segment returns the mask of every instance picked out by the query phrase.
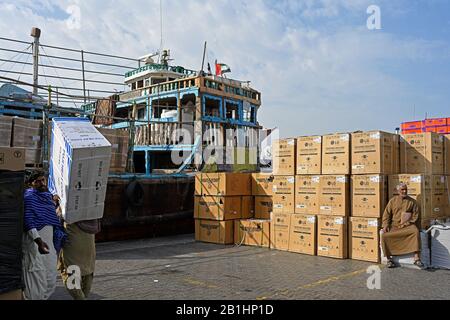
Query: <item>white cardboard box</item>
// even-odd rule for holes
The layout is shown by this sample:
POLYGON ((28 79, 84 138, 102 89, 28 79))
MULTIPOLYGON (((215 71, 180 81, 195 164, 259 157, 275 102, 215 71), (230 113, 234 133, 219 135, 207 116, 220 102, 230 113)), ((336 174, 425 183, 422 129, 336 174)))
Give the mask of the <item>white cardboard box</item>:
POLYGON ((53 118, 52 135, 49 184, 49 188, 51 192, 60 196, 63 217, 68 224, 84 220, 100 219, 103 215, 104 204, 106 193, 111 154, 111 145, 108 141, 91 123, 88 119, 78 118, 53 118))

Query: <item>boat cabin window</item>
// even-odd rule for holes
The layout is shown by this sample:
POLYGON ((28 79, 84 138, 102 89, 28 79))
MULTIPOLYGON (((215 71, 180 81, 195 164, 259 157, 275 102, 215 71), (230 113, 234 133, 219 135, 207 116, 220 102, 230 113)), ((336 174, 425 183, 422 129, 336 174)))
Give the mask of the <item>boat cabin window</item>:
POLYGON ((148 87, 150 84, 150 79, 146 79, 145 82, 145 87, 148 87))
POLYGON ((140 121, 141 120, 145 119, 145 108, 141 108, 139 109, 138 109, 137 113, 137 117, 140 121))
POLYGON ((206 97, 205 100, 205 112, 204 116, 216 117, 220 117, 221 116, 220 111, 220 100, 212 99, 206 97))
POLYGON ((254 123, 255 121, 255 110, 250 104, 246 103, 244 103, 243 110, 243 121, 247 122, 251 122, 254 123))
POLYGON ((138 89, 143 88, 144 84, 144 81, 143 80, 139 80, 137 83, 137 87, 138 89))
POLYGON ((225 101, 226 119, 240 120, 239 115, 239 105, 236 103, 231 102, 229 101, 225 101))
POLYGON ((151 78, 151 84, 153 85, 162 83, 166 82, 166 79, 164 78, 151 78))
POLYGON ((133 82, 131 85, 131 90, 136 90, 136 84, 137 86, 136 82, 133 82))
POLYGON ((177 103, 177 99, 175 98, 167 98, 163 99, 156 99, 152 101, 152 117, 155 119, 162 119, 173 118, 177 117, 178 110, 177 103))

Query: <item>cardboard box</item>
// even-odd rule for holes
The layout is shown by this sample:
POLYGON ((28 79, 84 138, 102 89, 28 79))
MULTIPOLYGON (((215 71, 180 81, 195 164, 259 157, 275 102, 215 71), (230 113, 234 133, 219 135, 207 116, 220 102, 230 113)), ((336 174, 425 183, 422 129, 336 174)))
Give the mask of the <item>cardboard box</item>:
POLYGON ((444 148, 445 154, 444 158, 445 166, 445 173, 446 175, 450 175, 450 134, 444 136, 444 148))
POLYGON ((195 195, 218 196, 251 196, 251 174, 243 173, 198 173, 195 178, 195 195))
POLYGON ((273 184, 273 213, 295 213, 295 176, 275 176, 273 184))
POLYGON ((5 301, 10 300, 8 301, 19 300, 23 300, 22 292, 23 291, 19 289, 9 292, 0 294, 0 301, 5 301))
POLYGON ((352 135, 352 161, 352 174, 379 174, 386 175, 399 173, 399 147, 399 136, 395 134, 379 131, 368 131, 370 132, 354 133, 352 135))
POLYGON ((321 176, 320 183, 319 206, 319 213, 324 215, 343 216, 348 216, 350 209, 350 189, 349 176, 343 175, 331 175, 327 176, 321 176))
POLYGON ((410 122, 406 122, 401 124, 401 126, 402 130, 407 129, 419 129, 421 130, 423 125, 422 121, 414 121, 410 122))
POLYGON ((234 220, 224 221, 202 220, 197 219, 195 222, 195 240, 203 242, 228 245, 226 244, 233 244, 234 240, 234 220))
POLYGON ((295 214, 291 216, 291 222, 289 242, 289 246, 288 251, 293 252, 312 255, 316 255, 316 251, 317 227, 317 217, 313 215, 303 215, 295 214))
POLYGON ((299 175, 310 175, 308 174, 320 175, 322 168, 322 136, 311 136, 309 137, 301 137, 297 138, 297 154, 296 159, 297 165, 296 174, 299 175))
POLYGON ((289 242, 291 219, 292 214, 284 213, 274 213, 272 217, 270 229, 271 244, 270 248, 283 251, 288 251, 289 246, 289 242))
POLYGON ((13 127, 12 117, 4 116, 0 116, 0 147, 10 147, 11 145, 12 125, 13 127))
POLYGON ((411 134, 402 136, 400 146, 401 144, 401 173, 408 174, 443 174, 444 170, 444 137, 435 133, 423 133, 421 134, 411 134))
POLYGON ((270 248, 270 220, 264 220, 250 219, 248 220, 235 220, 234 231, 235 243, 243 245, 263 247, 270 248))
POLYGON ((0 147, 0 170, 21 171, 25 169, 25 149, 21 148, 0 147))
POLYGON ((317 252, 318 256, 323 256, 344 259, 348 257, 347 221, 347 217, 325 216, 320 215, 318 218, 318 227, 317 248, 317 252))
POLYGON ((322 145, 322 174, 350 174, 351 170, 350 162, 351 148, 351 135, 348 133, 341 134, 337 134, 327 135, 323 136, 322 145))
POLYGON ((255 196, 255 213, 254 215, 255 219, 269 219, 271 218, 271 214, 273 211, 273 198, 270 196, 255 196))
POLYGON ((360 260, 378 263, 380 262, 380 249, 379 242, 380 244, 379 232, 381 225, 381 219, 371 218, 350 217, 349 238, 350 246, 349 244, 350 258, 356 260, 360 260))
POLYGON ((403 175, 397 175, 389 176, 389 198, 391 198, 398 195, 397 185, 404 182, 408 187, 408 195, 417 201, 421 211, 421 224, 422 228, 427 228, 430 224, 431 220, 441 218, 446 216, 446 212, 448 195, 446 186, 447 184, 447 177, 439 175, 420 175, 407 174, 403 175))
POLYGON ((221 221, 225 220, 242 219, 253 218, 252 198, 248 196, 245 197, 241 196, 228 196, 224 197, 220 196, 195 196, 194 211, 194 219, 216 220, 221 221))
POLYGON ((108 178, 111 150, 111 145, 98 131, 91 123, 89 119, 81 118, 54 118, 52 126, 52 146, 49 170, 49 191, 60 196, 63 219, 69 224, 84 220, 91 220, 101 218, 103 214, 108 178))
POLYGON ((270 174, 262 173, 253 173, 252 176, 252 195, 257 196, 272 196, 273 194, 273 182, 274 176, 270 174))
POLYGON ((296 176, 295 191, 295 214, 307 214, 312 215, 319 214, 319 210, 320 208, 319 204, 320 186, 320 176, 314 176, 300 175, 296 176))
POLYGON ((26 149, 26 156, 25 160, 26 164, 41 164, 42 133, 42 129, 43 125, 41 120, 37 120, 21 118, 13 118, 13 123, 12 146, 26 149))
POLYGON ((127 130, 110 129, 102 128, 98 128, 99 132, 111 143, 111 157, 110 172, 118 172, 118 173, 126 171, 127 161, 128 148, 129 144, 129 134, 127 130))
POLYGON ((351 215, 357 217, 362 217, 381 218, 388 201, 388 180, 387 176, 381 175, 354 175, 351 178, 352 200, 351 198, 352 206, 352 210, 351 215))
POLYGON ((423 125, 426 127, 447 126, 447 118, 436 118, 434 119, 427 119, 423 121, 423 125))
POLYGON ((296 169, 296 139, 284 139, 282 140, 275 140, 272 147, 273 153, 272 166, 273 164, 273 175, 295 175, 296 169))

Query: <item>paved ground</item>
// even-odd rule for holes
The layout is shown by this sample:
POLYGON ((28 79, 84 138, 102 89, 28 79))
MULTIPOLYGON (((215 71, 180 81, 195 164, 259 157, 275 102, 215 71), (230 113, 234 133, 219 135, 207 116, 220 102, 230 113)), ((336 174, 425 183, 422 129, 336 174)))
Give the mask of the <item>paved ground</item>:
MULTIPOLYGON (((444 270, 423 271, 403 268, 391 269, 381 268, 381 289, 369 290, 367 286, 367 279, 371 276, 365 271, 373 264, 364 262, 317 257, 251 247, 226 246, 194 242, 193 234, 174 237, 98 244, 96 271, 92 293, 89 299, 96 300, 101 299, 204 300, 211 299, 226 300, 255 299, 259 300, 280 299, 353 299, 450 299, 450 271, 444 270)), ((60 282, 52 300, 71 299, 60 282)))

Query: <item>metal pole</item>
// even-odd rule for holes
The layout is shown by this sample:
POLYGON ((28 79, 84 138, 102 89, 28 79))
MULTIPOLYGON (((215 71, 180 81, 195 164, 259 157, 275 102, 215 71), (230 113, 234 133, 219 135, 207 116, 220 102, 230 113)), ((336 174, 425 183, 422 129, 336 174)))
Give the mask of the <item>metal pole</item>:
POLYGON ((84 104, 86 104, 86 94, 85 81, 85 77, 84 60, 84 52, 85 51, 81 50, 81 54, 82 70, 82 74, 83 88, 84 104))
POLYGON ((135 138, 135 125, 136 113, 137 109, 136 102, 133 102, 133 106, 129 130, 129 146, 127 160, 127 172, 132 173, 134 173, 135 169, 134 168, 134 161, 133 157, 135 138))
POLYGON ((205 59, 206 49, 207 43, 205 40, 203 55, 202 62, 201 73, 203 73, 204 69, 204 65, 205 59))
POLYGON ((37 95, 38 93, 38 74, 39 54, 39 41, 41 33, 41 31, 39 28, 33 27, 30 35, 34 38, 33 47, 33 95, 37 95))
POLYGON ((48 88, 48 104, 43 106, 43 118, 42 151, 42 160, 43 168, 45 173, 48 174, 49 168, 49 154, 48 135, 49 115, 49 111, 51 107, 51 100, 52 90, 50 85, 48 88))

